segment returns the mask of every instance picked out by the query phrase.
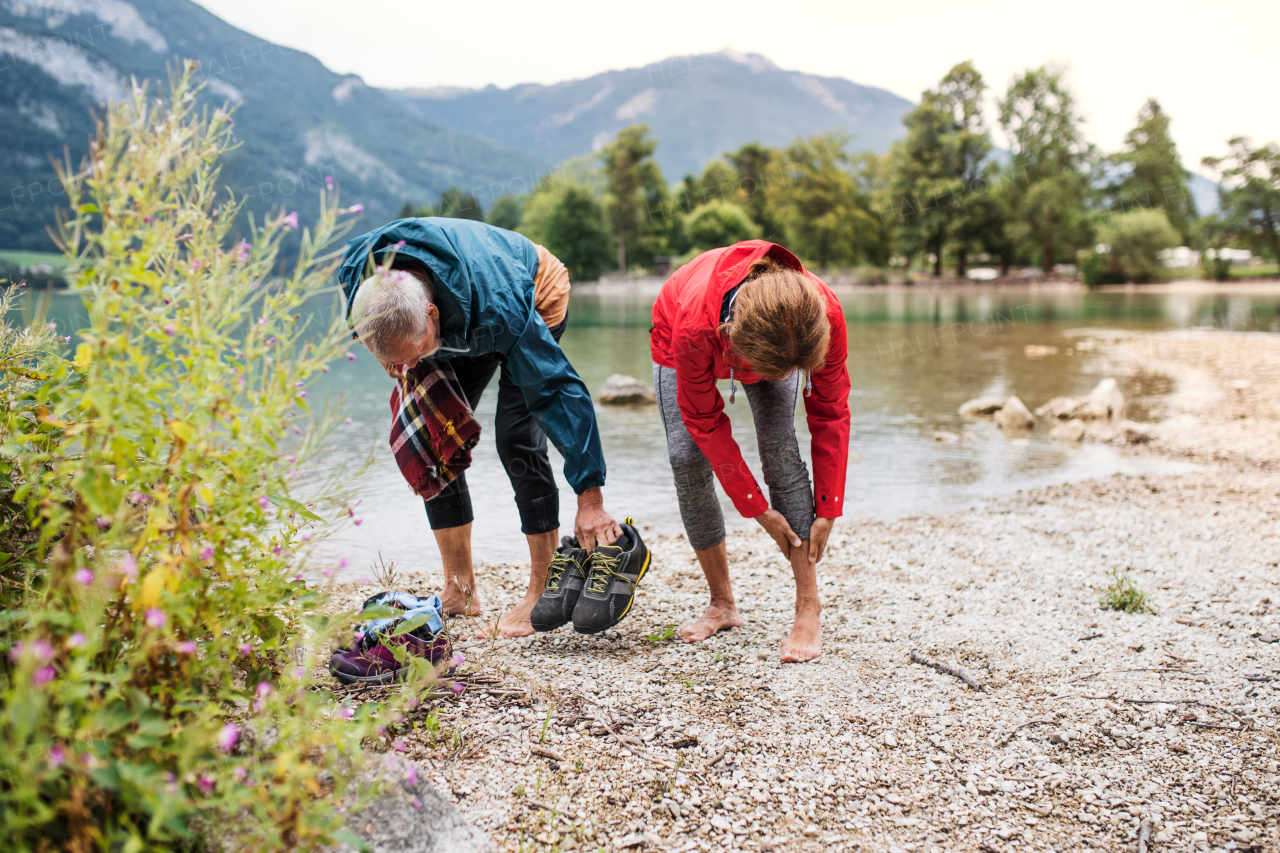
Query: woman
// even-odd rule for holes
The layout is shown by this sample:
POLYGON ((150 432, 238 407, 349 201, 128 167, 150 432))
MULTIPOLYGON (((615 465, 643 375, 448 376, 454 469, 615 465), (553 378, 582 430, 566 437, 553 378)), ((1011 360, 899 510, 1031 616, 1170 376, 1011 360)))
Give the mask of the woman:
POLYGON ((772 536, 791 563, 796 584, 796 618, 791 632, 780 648, 783 661, 808 661, 822 654, 815 566, 821 560, 834 520, 842 514, 850 425, 846 330, 842 310, 833 292, 781 245, 756 240, 706 252, 677 271, 665 284, 654 307, 651 340, 655 384, 685 531, 710 586, 711 602, 701 618, 681 629, 682 639, 696 643, 723 629, 741 625, 729 578, 723 516, 714 490, 713 471, 740 513, 755 520, 772 536), (731 405, 741 384, 752 410, 769 501, 742 458, 715 382, 728 378, 731 405), (802 390, 811 437, 816 499, 794 432, 794 409, 802 390))

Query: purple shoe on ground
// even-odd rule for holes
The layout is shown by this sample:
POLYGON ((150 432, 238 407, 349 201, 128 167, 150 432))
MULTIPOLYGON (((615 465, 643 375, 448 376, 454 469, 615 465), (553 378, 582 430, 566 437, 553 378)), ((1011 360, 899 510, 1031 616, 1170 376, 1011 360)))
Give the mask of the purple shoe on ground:
POLYGON ((377 605, 404 611, 394 616, 374 619, 359 626, 355 642, 346 648, 337 650, 331 657, 329 667, 331 674, 341 682, 379 684, 389 683, 403 676, 409 667, 408 656, 424 657, 434 663, 449 653, 449 643, 444 631, 442 605, 438 597, 419 598, 405 593, 388 592, 370 598, 361 610, 377 605), (392 637, 392 630, 410 620, 417 625, 412 630, 392 637), (406 659, 403 664, 395 658, 394 646, 402 646, 406 659))

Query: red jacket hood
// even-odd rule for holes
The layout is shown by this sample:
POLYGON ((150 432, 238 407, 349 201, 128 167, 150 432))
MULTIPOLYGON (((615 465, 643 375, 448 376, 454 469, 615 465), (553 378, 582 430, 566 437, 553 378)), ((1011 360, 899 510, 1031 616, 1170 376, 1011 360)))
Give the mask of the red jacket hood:
POLYGON ((721 321, 721 312, 724 295, 743 281, 750 271, 751 265, 762 257, 769 256, 788 268, 807 273, 799 259, 783 246, 761 240, 741 241, 733 246, 707 252, 699 257, 717 256, 705 290, 704 309, 706 320, 713 328, 718 328, 721 321))

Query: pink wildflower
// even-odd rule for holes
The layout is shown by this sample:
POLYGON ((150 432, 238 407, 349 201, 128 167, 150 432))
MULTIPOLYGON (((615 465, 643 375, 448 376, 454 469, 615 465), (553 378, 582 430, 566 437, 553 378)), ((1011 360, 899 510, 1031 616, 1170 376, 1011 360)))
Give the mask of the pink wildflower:
POLYGON ((177 651, 186 654, 193 654, 196 652, 197 646, 196 642, 191 640, 177 642, 176 647, 177 651))
POLYGON ((363 519, 359 517, 353 519, 353 523, 355 526, 359 526, 363 524, 363 519))
POLYGON ((366 585, 370 583, 370 580, 368 576, 362 575, 357 580, 358 585, 366 585))
POLYGON ((270 684, 264 681, 259 683, 256 689, 258 697, 264 697, 270 693, 272 689, 270 684))
POLYGON ((339 568, 345 569, 348 565, 348 561, 345 557, 341 557, 338 562, 339 568))
POLYGON ((238 260, 242 262, 247 260, 250 254, 251 247, 250 244, 245 241, 241 241, 235 247, 238 260))
POLYGON ((252 651, 252 647, 248 642, 240 644, 239 651, 242 655, 248 656, 252 651))
POLYGON ((295 678, 301 679, 306 676, 307 672, 305 667, 299 666, 294 669, 293 674, 295 678))
POLYGON ((200 553, 199 557, 201 561, 208 562, 212 560, 215 554, 215 552, 212 546, 206 546, 200 553))
POLYGON ((422 805, 421 800, 416 797, 410 802, 411 806, 415 809, 420 809, 422 805))
POLYGON ((359 214, 363 213, 365 209, 363 204, 357 203, 349 208, 350 212, 354 214, 359 214))
POLYGON ((353 709, 348 706, 344 706, 340 711, 340 716, 344 719, 350 720, 354 717, 354 713, 353 709))
POLYGON ((344 419, 344 424, 347 425, 352 425, 352 418, 348 417, 344 419))
POLYGON ((123 575, 130 580, 136 579, 138 574, 138 569, 136 561, 131 553, 126 553, 120 562, 119 567, 123 575))
POLYGON ((297 229, 299 226, 298 212, 293 211, 283 218, 283 222, 289 229, 297 229))
POLYGON ((458 682, 454 682, 451 687, 454 693, 460 693, 464 691, 464 686, 458 682))
POLYGON ((55 743, 49 748, 48 762, 51 769, 56 769, 62 765, 65 759, 66 752, 64 747, 60 744, 55 743))
POLYGON ((169 337, 173 337, 176 332, 175 327, 171 324, 166 324, 164 327, 164 331, 165 335, 169 337))
POLYGON ((32 680, 32 684, 38 687, 54 679, 57 671, 51 666, 44 666, 36 671, 33 675, 32 680))
POLYGON ((203 267, 202 260, 197 259, 192 262, 191 269, 192 273, 193 272, 197 271, 203 267))
POLYGON ((146 611, 145 622, 149 627, 162 627, 167 622, 167 617, 163 610, 156 608, 151 608, 146 611))
POLYGON ((326 175, 325 180, 326 188, 331 190, 334 186, 334 177, 331 175, 326 175))
POLYGON ((307 397, 307 393, 304 389, 304 391, 300 391, 298 395, 299 397, 300 398, 305 398, 307 397))
POLYGON ((219 747, 225 752, 230 752, 234 747, 238 741, 239 735, 239 727, 232 723, 226 723, 220 731, 218 738, 219 747))
POLYGON ((393 745, 396 752, 403 753, 405 752, 407 748, 403 740, 397 740, 393 745))
POLYGON ((395 249, 398 250, 402 249, 408 244, 403 240, 399 240, 394 246, 395 249))
POLYGON ((261 509, 266 510, 270 505, 270 500, 268 496, 263 495, 258 497, 258 503, 261 509))
POLYGON ((66 645, 69 648, 78 648, 84 645, 86 641, 85 635, 81 632, 76 632, 67 638, 66 645))
POLYGON ((247 773, 246 769, 242 766, 237 766, 233 772, 238 780, 243 780, 247 773))
POLYGON ((211 793, 214 787, 213 780, 203 774, 198 777, 197 784, 199 788, 203 793, 207 794, 211 793))
POLYGON ((81 584, 86 586, 92 583, 94 579, 94 573, 90 570, 86 568, 81 568, 75 572, 74 576, 76 581, 81 584))
POLYGON ((349 353, 345 354, 348 361, 353 362, 357 360, 357 356, 353 353, 349 353))
POLYGON ((406 778, 410 786, 416 787, 418 783, 418 776, 417 769, 415 764, 410 763, 407 771, 406 778))

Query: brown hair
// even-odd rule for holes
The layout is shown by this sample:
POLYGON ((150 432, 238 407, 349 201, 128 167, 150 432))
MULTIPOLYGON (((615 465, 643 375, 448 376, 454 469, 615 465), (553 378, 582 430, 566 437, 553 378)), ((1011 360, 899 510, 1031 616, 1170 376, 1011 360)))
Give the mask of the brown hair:
POLYGON ((800 271, 784 266, 773 258, 766 256, 754 262, 735 299, 729 321, 721 325, 720 331, 728 337, 732 350, 749 364, 756 373, 767 379, 779 379, 797 369, 811 373, 824 365, 830 338, 830 325, 826 311, 826 302, 816 285, 800 271))

